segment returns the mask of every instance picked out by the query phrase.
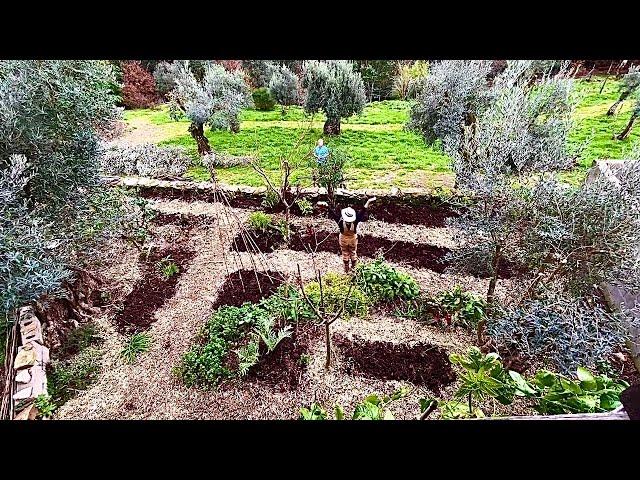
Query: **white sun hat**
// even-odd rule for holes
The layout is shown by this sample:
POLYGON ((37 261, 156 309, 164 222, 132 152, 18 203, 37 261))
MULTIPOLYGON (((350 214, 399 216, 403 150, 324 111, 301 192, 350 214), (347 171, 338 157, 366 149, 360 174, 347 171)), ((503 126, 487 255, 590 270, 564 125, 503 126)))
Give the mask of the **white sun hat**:
POLYGON ((341 210, 342 219, 347 222, 354 222, 356 219, 356 213, 354 209, 349 207, 341 210))

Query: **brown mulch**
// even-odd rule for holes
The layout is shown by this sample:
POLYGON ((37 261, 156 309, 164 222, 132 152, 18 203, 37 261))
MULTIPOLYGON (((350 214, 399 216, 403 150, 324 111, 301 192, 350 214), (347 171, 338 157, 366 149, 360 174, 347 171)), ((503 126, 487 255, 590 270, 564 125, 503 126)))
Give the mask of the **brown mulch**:
POLYGON ((178 213, 156 213, 152 220, 152 223, 158 226, 169 225, 175 225, 180 227, 189 231, 193 228, 213 223, 214 220, 210 217, 202 215, 197 215, 178 213))
POLYGON ((366 376, 386 380, 408 381, 416 385, 424 385, 434 392, 439 392, 441 388, 451 384, 456 380, 456 375, 448 358, 447 351, 441 347, 423 343, 419 343, 412 346, 402 343, 395 343, 383 341, 369 341, 356 336, 352 339, 339 335, 334 335, 334 344, 339 351, 342 358, 342 368, 345 373, 366 376))
POLYGON ((260 272, 256 272, 252 270, 242 269, 230 274, 224 283, 220 288, 217 298, 213 305, 214 309, 224 305, 235 306, 240 306, 246 302, 258 303, 261 299, 274 293, 277 289, 285 280, 281 273, 272 271, 260 272))
POLYGON ((135 284, 132 292, 127 295, 121 312, 115 317, 116 329, 121 333, 130 334, 146 330, 156 319, 153 313, 174 295, 179 278, 184 272, 195 255, 194 251, 187 248, 181 244, 176 244, 171 246, 153 251, 141 266, 142 274, 142 279, 135 284), (178 267, 179 271, 168 278, 164 277, 158 267, 158 262, 169 256, 178 267))
POLYGON ((262 353, 259 361, 251 370, 244 380, 251 382, 255 381, 265 385, 268 385, 281 392, 295 390, 301 382, 303 374, 307 369, 307 365, 304 360, 304 355, 309 355, 310 345, 322 336, 322 329, 310 323, 299 323, 293 332, 292 337, 282 340, 273 352, 267 355, 262 353))

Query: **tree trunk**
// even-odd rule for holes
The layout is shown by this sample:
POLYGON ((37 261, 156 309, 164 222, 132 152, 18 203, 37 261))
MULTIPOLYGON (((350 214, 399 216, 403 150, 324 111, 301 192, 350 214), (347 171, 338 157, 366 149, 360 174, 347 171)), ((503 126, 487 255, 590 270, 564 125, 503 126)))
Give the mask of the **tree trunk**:
MULTIPOLYGON (((501 257, 501 245, 496 245, 492 262, 492 274, 487 293, 487 310, 486 314, 489 315, 492 310, 492 305, 495 299, 495 290, 497 282, 499 261, 501 257)), ((478 344, 481 345, 484 343, 484 333, 486 325, 486 318, 479 321, 477 327, 477 336, 478 344)))
POLYGON ((329 370, 331 366, 331 343, 330 324, 326 323, 325 324, 326 347, 326 355, 325 370, 329 370))
POLYGON ((239 133, 240 129, 240 122, 234 119, 230 121, 230 129, 232 133, 239 133))
POLYGON ((340 135, 341 131, 340 119, 333 119, 327 118, 327 119, 324 125, 323 132, 326 135, 340 135))
POLYGON ((211 149, 208 140, 204 134, 204 129, 203 124, 199 124, 192 122, 188 130, 189 132, 196 141, 199 155, 203 156, 211 152, 211 149))
POLYGON ((613 104, 611 106, 607 112, 608 117, 609 116, 612 116, 616 114, 618 112, 617 111, 622 104, 622 100, 620 99, 613 104))
POLYGON ((623 131, 619 134, 616 137, 617 140, 623 140, 627 138, 631 131, 634 125, 637 115, 635 112, 631 117, 627 125, 623 131))

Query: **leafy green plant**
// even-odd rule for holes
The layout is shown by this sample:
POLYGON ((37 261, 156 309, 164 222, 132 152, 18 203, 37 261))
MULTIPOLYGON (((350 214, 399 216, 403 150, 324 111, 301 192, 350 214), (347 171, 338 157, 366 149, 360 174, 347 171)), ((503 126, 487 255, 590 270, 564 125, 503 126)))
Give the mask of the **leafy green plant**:
POLYGON ((299 419, 304 420, 327 420, 327 414, 325 410, 318 404, 314 402, 309 408, 300 408, 300 415, 299 419))
POLYGON ((133 363, 138 357, 141 354, 148 351, 151 345, 152 340, 148 333, 140 332, 132 335, 128 338, 123 348, 120 352, 120 357, 127 363, 133 363))
POLYGON ((279 234, 285 239, 289 238, 290 230, 289 224, 285 219, 281 219, 276 222, 275 221, 274 227, 279 234))
POLYGON ((313 213, 313 206, 311 202, 309 200, 305 199, 299 199, 295 202, 300 210, 300 211, 303 216, 307 216, 313 213))
POLYGON ((305 365, 305 366, 310 364, 311 358, 308 354, 306 354, 302 353, 299 359, 300 364, 305 365))
POLYGON ((266 346, 269 353, 273 351, 281 341, 292 336, 292 327, 289 325, 277 330, 274 328, 275 324, 274 318, 269 316, 263 316, 265 317, 260 317, 254 328, 254 331, 266 346))
MULTIPOLYGON (((324 302, 325 313, 330 314, 336 313, 342 306, 347 294, 351 280, 351 276, 329 272, 322 277, 322 291, 324 302)), ((357 286, 353 286, 351 293, 346 301, 344 311, 345 316, 353 316, 364 317, 367 315, 370 302, 366 294, 357 286)), ((308 297, 316 307, 320 305, 320 286, 319 282, 315 281, 305 285, 304 290, 308 297)))
POLYGON ((356 283, 366 295, 374 301, 392 301, 398 299, 410 300, 418 297, 420 290, 418 284, 410 275, 398 271, 390 265, 385 262, 381 257, 372 262, 360 263, 355 267, 355 273, 356 283))
POLYGON ((51 397, 47 394, 40 394, 35 400, 34 404, 38 411, 38 418, 46 419, 51 417, 56 409, 57 409, 57 405, 52 401, 51 397))
POLYGON ((439 304, 446 315, 450 315, 451 324, 461 323, 470 328, 475 328, 479 322, 486 316, 486 302, 481 298, 470 292, 463 291, 460 286, 455 286, 452 290, 446 291, 439 295, 436 300, 439 304))
POLYGON ((609 411, 614 409, 621 405, 619 397, 621 392, 630 386, 625 380, 614 380, 604 375, 600 376, 595 376, 587 369, 580 366, 577 370, 577 380, 571 380, 561 375, 545 370, 538 371, 532 380, 528 382, 515 372, 509 372, 517 385, 520 395, 533 398, 537 401, 534 407, 539 413, 550 415, 568 413, 593 413, 609 411))
POLYGON ((270 189, 268 189, 263 200, 262 200, 261 204, 264 208, 268 208, 272 209, 276 207, 280 202, 280 198, 279 198, 278 194, 270 189))
POLYGON ((250 226, 253 230, 262 232, 263 233, 267 232, 268 229, 273 227, 273 221, 272 216, 263 212, 257 211, 250 214, 248 218, 248 222, 250 226))
POLYGON ((414 299, 401 301, 396 304, 394 311, 394 315, 400 318, 409 318, 418 321, 432 323, 435 321, 435 314, 440 311, 440 306, 435 300, 430 297, 420 295, 414 299))
POLYGON ((313 319, 313 313, 305 301, 300 292, 295 286, 286 283, 279 286, 275 293, 260 301, 260 306, 277 319, 285 324, 295 323, 302 321, 313 319))
POLYGON ((95 322, 91 322, 81 325, 70 332, 66 339, 62 344, 60 348, 60 355, 63 356, 73 355, 90 346, 95 345, 101 341, 99 329, 95 322))
POLYGON ((246 375, 249 371, 250 368, 257 364, 259 357, 259 338, 255 335, 247 344, 236 351, 239 359, 238 373, 241 377, 246 375))
POLYGON ((169 255, 158 262, 157 266, 164 278, 168 279, 179 272, 179 268, 171 258, 169 255))

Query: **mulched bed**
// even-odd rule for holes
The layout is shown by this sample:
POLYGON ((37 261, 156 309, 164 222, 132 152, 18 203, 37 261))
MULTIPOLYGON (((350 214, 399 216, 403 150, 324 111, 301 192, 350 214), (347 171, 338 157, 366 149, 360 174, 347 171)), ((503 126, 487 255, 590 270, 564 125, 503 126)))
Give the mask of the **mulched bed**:
POLYGON ((273 352, 267 355, 261 355, 259 362, 254 366, 246 377, 247 381, 257 381, 270 386, 282 392, 295 390, 300 383, 307 366, 302 357, 309 353, 311 344, 323 335, 322 329, 310 323, 299 323, 291 338, 283 339, 273 352))
POLYGON ((341 335, 334 335, 333 342, 339 351, 342 360, 341 367, 344 373, 386 380, 408 381, 416 385, 424 385, 434 392, 439 393, 442 387, 452 384, 456 379, 456 375, 448 358, 447 350, 433 345, 421 343, 412 346, 381 341, 370 341, 357 337, 351 340, 341 335))
POLYGON ((278 287, 284 282, 284 278, 281 273, 273 271, 259 272, 243 269, 230 274, 220 289, 216 300, 213 306, 215 308, 225 305, 236 306, 240 306, 245 302, 257 303, 263 298, 268 296, 275 292, 278 287))
POLYGON ((192 229, 192 228, 214 223, 215 218, 202 215, 198 215, 178 213, 156 213, 152 221, 152 223, 158 226, 169 225, 175 225, 188 230, 192 229))
POLYGON ((116 328, 119 332, 128 334, 143 331, 156 321, 154 312, 174 295, 179 278, 185 271, 196 253, 186 248, 181 244, 176 244, 169 247, 153 251, 142 265, 142 277, 135 285, 132 291, 125 299, 122 312, 115 316, 116 328), (168 255, 178 267, 179 271, 167 279, 162 274, 158 267, 157 263, 168 255))
MULTIPOLYGON (((459 215, 456 208, 436 198, 422 197, 415 198, 411 197, 404 198, 400 197, 390 198, 377 198, 375 203, 369 208, 370 218, 390 223, 398 223, 412 225, 421 225, 429 227, 446 227, 446 218, 455 217, 459 215)), ((140 195, 145 198, 156 199, 178 199, 186 201, 192 201, 196 200, 210 202, 219 201, 219 196, 210 191, 190 190, 156 187, 140 187, 140 195)), ((281 205, 271 208, 265 208, 262 204, 263 196, 237 195, 227 194, 227 198, 231 207, 252 210, 261 210, 267 213, 283 213, 284 209, 281 205)), ((354 208, 361 208, 364 201, 347 202, 338 202, 341 208, 353 204, 354 208)), ((314 205, 313 216, 326 216, 326 211, 318 208, 314 205)), ((295 204, 290 211, 293 216, 301 216, 301 211, 295 204)), ((320 196, 311 200, 315 204, 315 200, 327 200, 320 196)))

